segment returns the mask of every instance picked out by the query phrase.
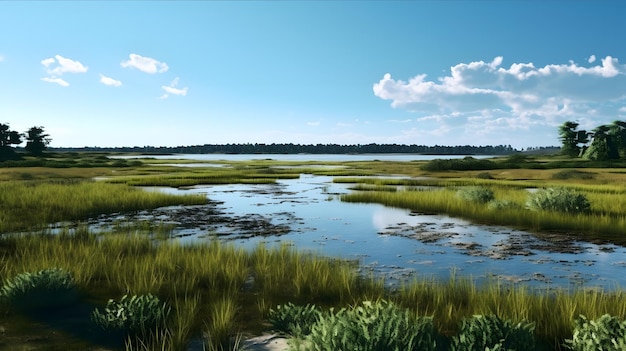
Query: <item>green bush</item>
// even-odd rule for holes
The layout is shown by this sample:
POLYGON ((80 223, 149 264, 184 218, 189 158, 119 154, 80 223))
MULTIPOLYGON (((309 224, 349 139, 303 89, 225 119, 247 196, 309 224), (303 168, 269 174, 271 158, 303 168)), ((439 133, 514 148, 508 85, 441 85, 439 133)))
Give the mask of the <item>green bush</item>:
POLYGON ((329 351, 343 350, 358 351, 406 351, 417 350, 424 351, 437 350, 437 335, 431 317, 416 318, 410 311, 398 307, 392 303, 384 301, 374 302, 367 301, 351 309, 342 309, 335 313, 332 311, 321 318, 319 322, 313 325, 304 345, 304 350, 329 351))
POLYGON ((620 321, 615 317, 606 314, 597 319, 591 321, 582 315, 576 320, 572 340, 565 340, 570 349, 574 351, 593 351, 597 350, 610 351, 621 351, 626 350, 626 321, 620 321))
POLYGON ((312 326, 320 320, 321 316, 321 312, 315 305, 297 306, 291 303, 284 305, 280 305, 275 309, 270 309, 268 318, 274 329, 279 332, 298 337, 310 334, 312 326))
POLYGON ((13 278, 6 281, 0 290, 0 296, 2 300, 14 308, 21 310, 32 310, 44 308, 62 307, 76 302, 78 296, 73 279, 70 273, 61 269, 56 268, 52 268, 33 273, 28 272, 17 275, 13 278))
POLYGON ((509 200, 493 200, 488 203, 488 209, 496 211, 497 210, 518 209, 522 207, 517 203, 509 200))
POLYGON ((475 177, 479 179, 494 179, 490 172, 481 172, 477 174, 476 175, 475 177))
POLYGON ((530 195, 526 205, 530 209, 536 211, 554 211, 570 213, 585 213, 590 212, 590 203, 584 195, 569 189, 560 187, 558 188, 549 188, 538 191, 530 195))
POLYGON ((450 350, 453 351, 483 351, 487 350, 518 351, 530 351, 535 349, 535 341, 533 333, 534 329, 534 323, 520 323, 514 324, 509 320, 503 320, 495 316, 487 316, 477 315, 469 319, 463 319, 459 334, 453 337, 450 350))
POLYGON ((475 186, 470 187, 466 187, 462 188, 457 192, 457 196, 463 200, 478 203, 486 203, 494 199, 494 195, 493 191, 487 188, 483 187, 475 186))
POLYGON ((134 295, 132 296, 124 295, 119 301, 109 300, 103 312, 97 309, 92 312, 91 319, 94 323, 105 331, 114 333, 120 332, 126 335, 146 336, 155 331, 164 327, 170 309, 165 303, 161 303, 158 297, 149 294, 145 295, 134 295))
POLYGON ((585 180, 594 179, 595 175, 594 173, 585 171, 573 170, 562 170, 558 172, 553 174, 552 177, 554 179, 559 179, 563 180, 568 179, 578 179, 585 180))
POLYGON ((422 170, 429 171, 438 171, 461 170, 488 170, 501 168, 499 165, 492 161, 484 159, 478 159, 468 156, 461 159, 435 159, 428 162, 421 167, 422 170))

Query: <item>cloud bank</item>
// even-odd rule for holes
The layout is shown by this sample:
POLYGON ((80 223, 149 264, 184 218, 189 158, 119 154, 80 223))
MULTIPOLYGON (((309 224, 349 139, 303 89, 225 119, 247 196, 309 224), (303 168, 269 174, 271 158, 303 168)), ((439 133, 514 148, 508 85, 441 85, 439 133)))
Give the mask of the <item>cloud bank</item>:
POLYGON ((159 61, 152 58, 139 55, 133 53, 129 55, 129 60, 121 62, 121 66, 125 68, 134 68, 146 73, 153 74, 158 73, 162 73, 167 72, 169 68, 167 64, 159 61))
POLYGON ((418 113, 417 121, 437 121, 441 130, 445 130, 445 125, 454 123, 477 133, 486 133, 495 129, 528 129, 536 125, 555 125, 567 120, 610 120, 618 118, 620 109, 626 105, 626 65, 620 64, 617 58, 607 56, 596 63, 596 58, 593 54, 586 60, 589 66, 582 66, 571 61, 566 64, 553 64, 537 67, 532 63, 513 63, 508 68, 503 65, 503 57, 496 57, 490 62, 482 61, 458 64, 450 68, 450 74, 433 80, 427 79, 427 74, 420 74, 406 81, 395 79, 388 73, 378 82, 373 85, 373 93, 381 99, 390 100, 392 107, 418 113))

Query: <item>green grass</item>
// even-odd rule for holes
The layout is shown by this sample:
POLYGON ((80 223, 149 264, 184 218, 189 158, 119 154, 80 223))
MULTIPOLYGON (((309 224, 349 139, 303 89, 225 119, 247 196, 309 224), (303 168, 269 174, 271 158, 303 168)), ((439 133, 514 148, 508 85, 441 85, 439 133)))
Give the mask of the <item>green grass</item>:
POLYGON ((153 192, 147 192, 121 184, 108 184, 100 182, 84 181, 42 182, 8 181, 0 183, 0 233, 30 229, 61 221, 81 220, 107 213, 123 212, 172 205, 184 205, 203 204, 207 201, 205 196, 201 195, 180 196, 153 192))
MULTIPOLYGON (((154 294, 172 306, 172 318, 168 321, 167 330, 160 336, 159 343, 174 351, 191 338, 210 333, 214 339, 207 339, 208 347, 221 347, 236 334, 248 332, 257 333, 262 331, 268 309, 289 302, 298 304, 313 303, 327 307, 343 307, 366 300, 390 299, 422 316, 432 316, 437 329, 445 335, 456 335, 460 319, 477 314, 495 314, 503 318, 536 322, 536 336, 555 349, 567 338, 571 338, 573 321, 581 313, 593 319, 607 313, 624 318, 626 314, 626 297, 621 289, 609 294, 597 290, 556 291, 535 291, 528 288, 491 282, 480 286, 469 279, 453 277, 448 281, 425 280, 417 279, 393 291, 384 289, 382 280, 358 276, 356 264, 299 251, 288 245, 269 247, 261 245, 249 251, 214 240, 184 245, 176 241, 155 241, 144 235, 110 234, 99 236, 84 231, 74 234, 5 236, 0 239, 0 275, 3 281, 20 273, 38 271, 48 267, 58 267, 71 272, 82 294, 102 306, 108 298, 118 298, 124 294, 154 294)), ((17 317, 8 313, 0 317, 2 325, 17 317)), ((126 349, 142 349, 141 345, 132 344, 126 349)))

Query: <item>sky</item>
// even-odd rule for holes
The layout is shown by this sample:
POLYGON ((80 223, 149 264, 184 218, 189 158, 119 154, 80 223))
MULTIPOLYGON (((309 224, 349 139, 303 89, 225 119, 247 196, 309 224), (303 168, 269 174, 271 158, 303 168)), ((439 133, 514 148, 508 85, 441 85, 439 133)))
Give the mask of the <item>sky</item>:
POLYGON ((626 2, 614 0, 437 1, 417 0, 411 1, 0 1, 0 122, 21 133, 33 126, 43 126, 55 147, 176 146, 237 143, 352 144, 386 143, 429 145, 511 145, 516 148, 559 145, 558 126, 572 120, 587 130, 626 117, 626 2))

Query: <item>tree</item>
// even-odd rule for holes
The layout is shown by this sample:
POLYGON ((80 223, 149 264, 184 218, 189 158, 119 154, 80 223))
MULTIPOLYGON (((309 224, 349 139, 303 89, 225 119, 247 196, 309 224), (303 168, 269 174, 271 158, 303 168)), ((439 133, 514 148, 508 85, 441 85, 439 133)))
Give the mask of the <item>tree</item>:
POLYGON ((0 123, 0 161, 10 160, 15 159, 19 159, 19 156, 15 152, 11 146, 13 144, 17 145, 21 143, 21 135, 15 131, 11 131, 9 125, 0 123))
POLYGON ((616 120, 610 126, 611 130, 610 132, 614 139, 616 148, 620 158, 626 158, 626 121, 622 121, 616 120))
POLYGON ((51 141, 48 134, 45 134, 43 127, 39 126, 34 126, 29 129, 25 134, 26 139, 27 143, 25 149, 25 150, 33 155, 39 156, 44 152, 48 145, 51 141))
POLYGON ((617 144, 616 135, 612 133, 612 128, 608 125, 601 125, 593 130, 593 139, 591 144, 584 154, 583 157, 590 160, 595 160, 602 161, 614 159, 619 159, 619 152, 617 144))
POLYGON ((560 139, 562 143, 561 153, 568 156, 572 157, 576 157, 580 155, 580 148, 577 144, 586 144, 588 141, 588 133, 584 130, 577 131, 576 129, 579 125, 579 124, 575 122, 568 121, 559 127, 559 131, 560 139))

